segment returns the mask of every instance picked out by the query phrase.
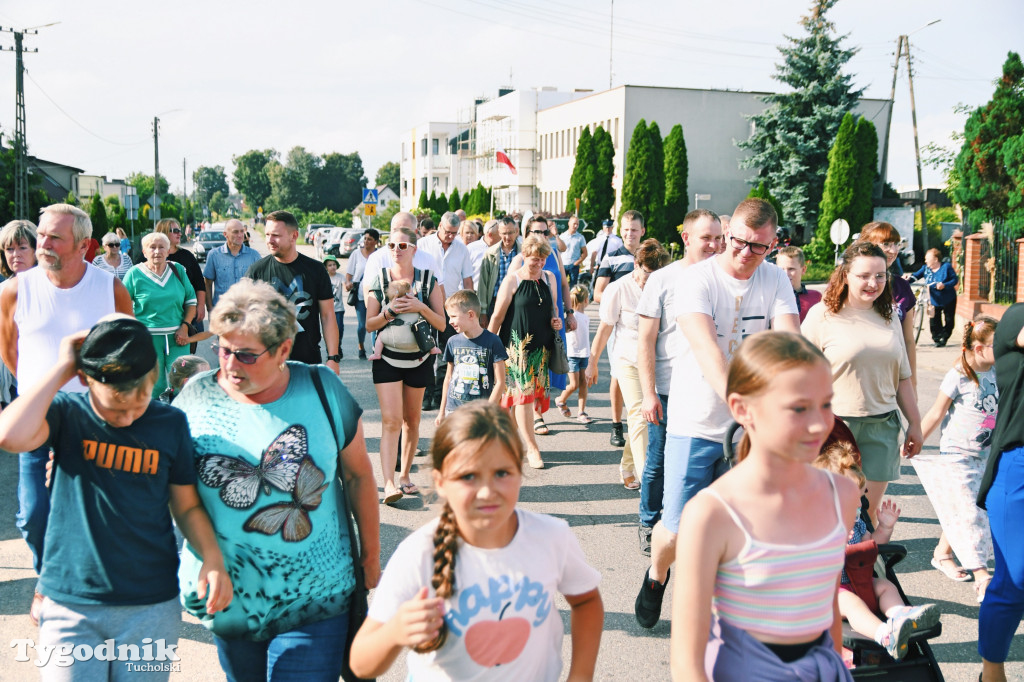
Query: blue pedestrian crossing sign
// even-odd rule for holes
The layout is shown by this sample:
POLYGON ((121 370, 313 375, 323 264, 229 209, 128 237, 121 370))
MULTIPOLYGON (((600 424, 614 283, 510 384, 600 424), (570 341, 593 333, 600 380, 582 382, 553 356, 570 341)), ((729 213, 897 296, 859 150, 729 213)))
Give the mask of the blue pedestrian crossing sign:
POLYGON ((374 205, 378 204, 378 189, 363 189, 363 194, 362 203, 369 205, 374 205))

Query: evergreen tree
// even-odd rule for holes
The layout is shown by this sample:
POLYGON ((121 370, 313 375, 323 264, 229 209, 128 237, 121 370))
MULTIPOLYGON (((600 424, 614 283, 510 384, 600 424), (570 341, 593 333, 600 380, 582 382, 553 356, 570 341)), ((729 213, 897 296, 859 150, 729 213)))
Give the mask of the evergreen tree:
POLYGON ((856 127, 852 113, 847 112, 844 116, 828 156, 828 165, 826 178, 819 210, 816 237, 828 242, 830 227, 835 220, 842 218, 854 225, 851 210, 854 198, 854 189, 859 173, 857 162, 856 137, 856 127))
POLYGON ((682 125, 675 124, 666 138, 664 146, 665 160, 664 164, 665 188, 664 218, 666 230, 674 233, 673 239, 678 239, 678 228, 682 223, 688 211, 688 160, 682 125))
POLYGON ((579 214, 581 218, 589 223, 594 219, 590 206, 587 190, 592 182, 596 160, 593 138, 587 125, 580 134, 576 151, 575 162, 571 176, 566 201, 566 211, 575 212, 575 199, 581 199, 579 214))
POLYGON ((421 191, 417 205, 417 209, 429 209, 429 200, 425 189, 421 191))
POLYGON ((856 143, 857 173, 854 189, 854 195, 850 221, 851 229, 859 229, 873 220, 873 213, 875 186, 878 175, 878 137, 874 124, 865 117, 860 117, 857 123, 855 135, 856 143))
POLYGON ((447 197, 443 191, 440 195, 438 195, 436 204, 432 207, 435 212, 442 214, 449 210, 449 202, 447 197))
POLYGON ((453 212, 462 209, 461 199, 457 188, 454 188, 449 198, 448 203, 448 210, 453 211, 453 212))
POLYGON ((790 226, 798 236, 805 227, 815 225, 825 182, 828 154, 844 114, 853 109, 862 91, 852 89, 852 77, 841 71, 857 50, 841 47, 844 36, 836 36, 834 25, 824 16, 839 0, 813 0, 810 14, 800 21, 807 34, 799 38, 787 37, 788 45, 778 47, 784 61, 777 65, 774 78, 789 87, 791 91, 766 96, 763 100, 768 106, 762 113, 751 116, 755 129, 750 138, 739 143, 740 148, 751 151, 751 156, 740 163, 742 167, 759 169, 758 179, 765 179, 784 207, 790 226))
POLYGON ((648 211, 651 204, 653 193, 649 179, 653 153, 650 136, 645 119, 640 119, 633 130, 625 162, 624 180, 622 189, 621 202, 619 209, 619 218, 627 210, 637 210, 644 214, 645 219, 649 219, 648 211))
POLYGON ((781 203, 774 197, 766 183, 762 181, 753 189, 748 193, 747 198, 759 198, 769 202, 776 211, 779 225, 785 225, 783 211, 781 203))
POLYGON ((1006 218, 1013 225, 1024 231, 1024 66, 1018 53, 1009 52, 991 100, 971 113, 965 125, 963 145, 956 160, 955 171, 961 180, 953 193, 952 199, 972 211, 972 224, 978 219, 1006 218))
POLYGON ((590 184, 586 191, 587 201, 595 221, 590 225, 596 232, 600 227, 600 221, 611 218, 611 213, 615 203, 615 192, 612 182, 614 174, 614 155, 615 151, 611 134, 601 126, 597 126, 593 136, 593 143, 596 162, 590 184))
POLYGON ((651 149, 648 182, 650 189, 650 198, 646 211, 642 210, 646 220, 646 236, 656 238, 666 246, 671 242, 679 240, 679 233, 665 223, 665 198, 666 194, 665 179, 665 158, 664 145, 658 124, 652 121, 648 127, 651 149))
POLYGON ((93 228, 92 235, 97 241, 101 241, 103 236, 110 231, 106 208, 99 194, 94 194, 91 199, 89 205, 89 213, 93 228))
POLYGON ((437 191, 432 189, 427 202, 427 208, 432 211, 436 211, 438 200, 436 192, 437 191))

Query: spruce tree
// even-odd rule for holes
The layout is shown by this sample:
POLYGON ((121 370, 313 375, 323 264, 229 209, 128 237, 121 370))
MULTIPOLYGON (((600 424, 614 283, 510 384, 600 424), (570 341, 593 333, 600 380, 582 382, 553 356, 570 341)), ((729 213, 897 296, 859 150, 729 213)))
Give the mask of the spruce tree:
POLYGON ((874 124, 865 117, 860 117, 857 123, 855 132, 856 146, 857 169, 850 223, 852 230, 858 230, 873 220, 874 193, 875 185, 878 175, 878 138, 874 124))
POLYGON ((651 151, 648 169, 648 183, 650 190, 650 199, 646 210, 640 209, 644 215, 646 222, 646 236, 655 238, 667 245, 678 238, 678 232, 666 225, 664 215, 664 208, 666 192, 665 183, 665 155, 663 141, 658 124, 652 121, 648 128, 648 135, 650 139, 651 151))
POLYGON ((417 208, 422 210, 429 209, 429 200, 425 189, 420 192, 417 208))
POLYGON ((665 184, 665 208, 664 219, 667 230, 674 233, 674 238, 678 239, 679 229, 688 211, 688 162, 686 146, 683 131, 681 124, 675 124, 665 140, 664 148, 665 158, 664 166, 665 184))
POLYGON ((448 210, 453 211, 457 211, 462 208, 461 203, 461 199, 457 188, 454 188, 448 200, 448 210))
POLYGON ((437 197, 436 190, 432 190, 427 201, 427 209, 431 211, 436 211, 437 201, 437 197))
POLYGON ((844 116, 832 146, 828 154, 828 166, 822 199, 820 203, 816 235, 828 239, 830 227, 833 221, 842 217, 853 224, 851 210, 854 198, 854 189, 858 174, 856 142, 856 127, 852 113, 847 112, 844 116))
POLYGON ((110 231, 106 208, 99 194, 94 194, 90 200, 89 209, 89 213, 93 228, 92 237, 100 241, 106 233, 110 231))
POLYGON ((614 173, 614 155, 615 151, 611 134, 601 126, 597 126, 593 136, 594 150, 596 160, 590 186, 587 189, 588 203, 593 213, 594 221, 591 226, 596 232, 600 227, 600 222, 611 217, 611 212, 615 202, 615 191, 612 184, 614 173))
POLYGON ((593 139, 588 126, 585 126, 580 134, 576 151, 575 162, 571 176, 566 201, 566 211, 575 212, 575 199, 581 199, 579 214, 588 223, 593 219, 589 204, 589 196, 585 193, 592 180, 596 158, 593 139))
POLYGON ((1024 231, 1024 66, 1018 53, 1009 52, 991 100, 971 113, 964 128, 964 142, 955 163, 955 171, 959 177, 959 185, 954 189, 952 198, 972 212, 971 223, 998 218, 1007 218, 1012 226, 1024 231))
POLYGON ((763 181, 748 193, 747 198, 759 198, 769 202, 776 212, 779 225, 785 225, 783 208, 780 202, 772 194, 767 184, 763 181))
POLYGON ((447 197, 443 191, 440 195, 438 195, 436 204, 433 206, 433 210, 439 214, 443 214, 449 210, 449 201, 447 197))
POLYGON ((790 227, 799 236, 803 228, 815 225, 824 187, 829 152, 844 114, 853 109, 863 90, 853 89, 851 76, 841 71, 857 50, 843 48, 841 44, 846 36, 835 36, 835 26, 824 16, 839 0, 813 0, 810 14, 800 21, 807 34, 799 38, 787 37, 788 45, 779 47, 783 60, 772 77, 792 89, 783 93, 768 95, 762 99, 768 106, 762 113, 751 116, 755 131, 748 140, 739 143, 740 148, 751 151, 751 156, 741 162, 741 167, 759 169, 758 179, 765 179, 784 207, 790 227))
POLYGON ((652 193, 649 175, 652 159, 651 138, 644 119, 640 119, 633 130, 625 162, 624 179, 619 210, 619 218, 627 210, 638 210, 648 218, 647 212, 651 203, 652 193))

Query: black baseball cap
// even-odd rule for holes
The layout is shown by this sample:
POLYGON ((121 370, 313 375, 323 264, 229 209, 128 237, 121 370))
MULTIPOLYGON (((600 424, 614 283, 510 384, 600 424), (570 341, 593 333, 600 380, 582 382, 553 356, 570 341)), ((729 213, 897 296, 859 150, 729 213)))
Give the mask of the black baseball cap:
POLYGON ((140 321, 127 316, 116 316, 98 322, 90 331, 83 342, 80 350, 79 369, 89 377, 104 384, 120 384, 136 380, 146 375, 155 367, 157 359, 150 332, 140 321))

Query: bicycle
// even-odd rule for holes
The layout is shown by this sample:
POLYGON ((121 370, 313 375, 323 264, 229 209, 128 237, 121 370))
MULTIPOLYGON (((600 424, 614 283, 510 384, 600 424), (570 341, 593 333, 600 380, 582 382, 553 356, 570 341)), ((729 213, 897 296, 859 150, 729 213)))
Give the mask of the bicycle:
POLYGON ((929 289, 931 285, 922 281, 920 282, 912 282, 911 287, 915 294, 916 302, 912 313, 913 315, 914 336, 915 344, 919 341, 925 318, 929 318, 935 315, 930 299, 930 293, 929 289))

